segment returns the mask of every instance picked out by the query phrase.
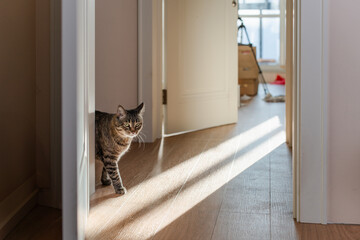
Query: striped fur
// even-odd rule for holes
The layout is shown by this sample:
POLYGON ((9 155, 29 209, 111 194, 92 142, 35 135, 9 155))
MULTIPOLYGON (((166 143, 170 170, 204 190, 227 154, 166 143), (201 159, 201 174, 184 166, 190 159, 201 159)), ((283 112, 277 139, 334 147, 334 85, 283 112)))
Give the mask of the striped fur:
POLYGON ((111 114, 98 111, 95 112, 95 120, 96 138, 95 142, 96 154, 96 159, 102 161, 104 165, 102 172, 101 181, 103 185, 109 185, 112 183, 116 193, 122 195, 126 193, 126 189, 123 185, 118 166, 118 162, 123 155, 128 151, 134 137, 138 136, 143 126, 143 115, 145 108, 143 102, 135 109, 129 110, 125 110, 122 106, 118 106, 118 110, 116 114, 111 114))

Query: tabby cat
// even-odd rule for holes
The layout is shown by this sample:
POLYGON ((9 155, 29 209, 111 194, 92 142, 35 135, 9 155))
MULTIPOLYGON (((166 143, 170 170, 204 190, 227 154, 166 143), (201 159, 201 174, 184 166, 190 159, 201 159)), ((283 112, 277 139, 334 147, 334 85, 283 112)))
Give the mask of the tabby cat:
POLYGON ((128 151, 134 137, 138 136, 143 126, 143 115, 145 108, 142 102, 137 108, 130 110, 125 110, 120 104, 118 107, 117 113, 113 114, 97 111, 95 113, 96 143, 95 141, 96 155, 96 159, 103 162, 101 181, 103 185, 109 185, 112 183, 116 193, 122 195, 126 193, 126 189, 123 185, 118 166, 118 162, 123 155, 128 151))

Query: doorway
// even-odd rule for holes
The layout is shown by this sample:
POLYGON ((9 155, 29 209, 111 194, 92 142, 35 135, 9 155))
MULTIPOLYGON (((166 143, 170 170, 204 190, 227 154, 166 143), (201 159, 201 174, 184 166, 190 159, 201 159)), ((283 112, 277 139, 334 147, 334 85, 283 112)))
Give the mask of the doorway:
MULTIPOLYGON (((129 191, 127 195, 117 199, 112 192, 112 188, 99 188, 92 201, 93 210, 90 214, 87 236, 89 239, 104 238, 117 238, 124 236, 171 238, 181 226, 186 225, 192 230, 181 234, 187 240, 186 233, 190 236, 207 236, 208 239, 220 237, 228 213, 238 220, 233 224, 241 222, 241 215, 251 215, 256 219, 261 218, 270 212, 270 200, 271 176, 279 172, 271 172, 271 166, 281 165, 281 163, 271 162, 271 153, 277 149, 275 154, 287 156, 285 165, 281 170, 288 173, 290 169, 291 158, 284 148, 284 116, 279 116, 278 105, 268 111, 262 111, 262 118, 255 118, 258 114, 258 107, 263 107, 265 103, 259 97, 248 103, 252 110, 244 107, 240 109, 239 115, 247 114, 246 118, 241 116, 237 125, 230 125, 198 131, 176 136, 162 138, 154 143, 148 144, 144 150, 137 151, 136 147, 121 160, 124 181, 129 191), (206 227, 199 231, 196 223, 202 222, 202 219, 208 219, 206 227), (240 207, 231 205, 240 201, 240 207), (104 221, 101 227, 97 227, 99 221, 104 221), (213 210, 203 211, 211 206, 213 210), (253 196, 247 198, 242 196, 253 196)), ((290 198, 290 202, 278 202, 291 208, 291 178, 287 174, 288 184, 283 185, 273 179, 274 187, 278 187, 279 195, 290 198)), ((266 227, 261 236, 265 239, 270 229, 266 227)), ((226 228, 233 226, 225 224, 226 228)))
MULTIPOLYGON (((161 34, 160 35, 159 39, 162 39, 161 34)), ((305 71, 303 70, 307 68, 302 68, 302 71, 305 71)), ((161 73, 163 71, 160 71, 157 73, 161 73)), ((159 55, 158 53, 157 56, 161 56, 161 54, 159 55)), ((154 99, 158 99, 156 96, 154 99)), ((316 199, 318 196, 315 196, 316 199)), ((160 51, 162 50, 160 49, 159 49, 160 51)), ((154 91, 159 91, 157 90, 156 90, 154 91)), ((319 170, 319 168, 316 169, 319 170)), ((311 176, 316 176, 314 175, 313 175, 311 176)), ((309 9, 311 9, 310 7, 309 9)), ((307 67, 309 67, 308 65, 307 67)), ((154 82, 156 82, 155 80, 154 82)), ((154 90, 153 88, 152 90, 154 90)), ((160 94, 159 96, 161 96, 160 94)), ((304 106, 303 104, 302 106, 304 106)), ((157 114, 156 112, 155 114, 157 114)), ((312 127, 311 129, 313 129, 312 127)), ((318 174, 317 176, 319 176, 318 174)), ((302 209, 304 209, 303 207, 302 209)), ((160 12, 161 12, 161 11, 160 10, 160 12)), ((311 62, 311 61, 310 60, 310 62, 311 62)), ((309 77, 309 79, 310 79, 310 78, 309 77)), ((155 103, 155 105, 156 105, 156 104, 155 103)), ((297 111, 298 111, 298 110, 297 109, 297 111)), ((316 130, 316 129, 315 128, 315 130, 316 130)), ((305 200, 306 200, 306 199, 305 198, 305 200)), ((311 207, 310 206, 310 208, 311 208, 311 207)), ((320 208, 319 207, 319 209, 320 209, 320 208)))

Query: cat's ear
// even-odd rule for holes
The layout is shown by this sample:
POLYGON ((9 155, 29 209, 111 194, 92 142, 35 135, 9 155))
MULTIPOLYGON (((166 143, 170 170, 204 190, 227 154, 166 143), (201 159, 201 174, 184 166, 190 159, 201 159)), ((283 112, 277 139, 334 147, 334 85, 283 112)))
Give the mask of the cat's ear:
POLYGON ((124 118, 126 115, 126 110, 120 105, 119 104, 117 111, 117 116, 120 118, 124 118))
POLYGON ((142 103, 136 108, 136 112, 137 111, 139 115, 143 115, 144 111, 145 111, 145 107, 144 103, 142 103))

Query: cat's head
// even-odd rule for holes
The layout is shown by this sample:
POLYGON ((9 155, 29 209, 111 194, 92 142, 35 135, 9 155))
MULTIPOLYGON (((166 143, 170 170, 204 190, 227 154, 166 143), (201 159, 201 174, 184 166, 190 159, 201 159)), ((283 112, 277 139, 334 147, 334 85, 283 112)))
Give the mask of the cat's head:
POLYGON ((143 114, 145 110, 145 108, 144 103, 141 103, 137 108, 129 110, 124 109, 121 105, 118 106, 117 115, 118 123, 122 133, 126 135, 128 137, 134 137, 138 135, 141 130, 143 126, 143 114))

